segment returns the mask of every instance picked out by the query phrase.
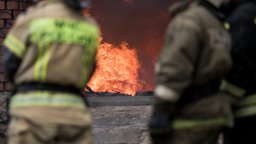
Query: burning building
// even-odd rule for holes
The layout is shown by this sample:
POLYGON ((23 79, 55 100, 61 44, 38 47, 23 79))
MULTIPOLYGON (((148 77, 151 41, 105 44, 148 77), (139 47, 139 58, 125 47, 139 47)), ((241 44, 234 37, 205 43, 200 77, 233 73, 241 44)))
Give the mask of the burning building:
POLYGON ((98 21, 102 34, 102 39, 98 48, 96 72, 94 74, 88 85, 94 92, 103 92, 120 93, 134 95, 138 92, 148 91, 152 91, 154 87, 154 76, 153 71, 156 60, 163 42, 164 33, 169 20, 169 16, 167 10, 168 7, 174 0, 149 0, 145 1, 139 0, 110 0, 106 1, 98 0, 94 0, 91 8, 88 13, 98 21))

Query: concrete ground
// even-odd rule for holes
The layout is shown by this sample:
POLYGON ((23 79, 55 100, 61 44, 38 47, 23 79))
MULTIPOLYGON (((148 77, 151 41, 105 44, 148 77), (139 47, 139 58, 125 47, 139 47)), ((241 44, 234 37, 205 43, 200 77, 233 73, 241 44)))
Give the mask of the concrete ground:
MULTIPOLYGON (((95 144, 150 144, 150 142, 146 125, 151 111, 152 97, 148 96, 138 96, 134 97, 126 96, 110 96, 106 97, 98 96, 87 97, 91 106, 91 112, 93 116, 94 121, 93 125, 94 141, 95 144)), ((6 102, 5 101, 8 93, 0 93, 0 144, 6 144, 6 140, 7 118, 5 107, 6 102)), ((218 144, 221 144, 221 138, 220 141, 218 144)))
POLYGON ((146 125, 151 111, 152 97, 146 96, 140 96, 134 97, 125 96, 121 97, 94 97, 88 98, 92 106, 93 106, 91 110, 94 120, 93 129, 95 136, 93 141, 97 144, 148 144, 150 143, 149 139, 146 125))

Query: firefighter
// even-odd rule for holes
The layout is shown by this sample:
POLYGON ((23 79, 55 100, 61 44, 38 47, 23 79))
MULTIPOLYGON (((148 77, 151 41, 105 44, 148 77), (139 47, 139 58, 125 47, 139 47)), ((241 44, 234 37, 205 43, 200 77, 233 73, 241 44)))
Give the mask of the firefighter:
POLYGON ((155 67, 156 85, 154 92, 155 97, 152 114, 149 121, 149 131, 153 144, 216 144, 220 132, 223 127, 231 127, 233 124, 229 96, 219 90, 221 81, 231 68, 232 64, 230 53, 231 41, 230 35, 224 26, 225 17, 228 12, 231 2, 228 0, 196 0, 192 1, 181 1, 170 7, 170 11, 172 20, 167 28, 165 43, 163 47, 155 67))
POLYGON ((256 0, 236 0, 236 2, 234 5, 235 9, 228 18, 229 28, 232 38, 232 45, 231 54, 233 62, 233 67, 227 76, 226 81, 222 84, 222 89, 226 90, 234 99, 233 109, 235 120, 234 127, 224 132, 224 144, 256 144, 256 137, 255 139, 256 131, 256 127, 255 123, 256 117, 256 101, 255 97, 256 91, 256 59, 255 55, 256 51, 256 43, 255 39, 256 35, 256 0))
POLYGON ((85 98, 80 94, 80 90, 85 86, 93 73, 98 42, 99 32, 98 26, 94 20, 88 17, 83 16, 82 11, 90 2, 86 0, 39 0, 35 5, 30 7, 27 11, 19 16, 4 41, 5 48, 4 51, 4 68, 6 76, 10 82, 14 85, 16 92, 11 98, 10 105, 10 111, 11 121, 9 127, 9 144, 53 144, 57 143, 88 144, 92 144, 91 125, 91 118, 85 98))

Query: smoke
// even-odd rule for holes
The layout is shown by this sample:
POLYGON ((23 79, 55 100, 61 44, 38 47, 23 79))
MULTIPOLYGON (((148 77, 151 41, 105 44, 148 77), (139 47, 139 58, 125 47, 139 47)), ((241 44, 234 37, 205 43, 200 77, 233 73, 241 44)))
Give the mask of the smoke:
POLYGON ((152 90, 154 85, 154 65, 156 61, 164 40, 164 36, 165 30, 169 20, 167 9, 174 0, 93 0, 92 6, 90 10, 90 14, 96 19, 100 26, 103 34, 103 42, 113 43, 111 44, 118 45, 124 41, 128 43, 130 47, 136 48, 141 66, 139 74, 139 79, 144 82, 144 90, 152 90))

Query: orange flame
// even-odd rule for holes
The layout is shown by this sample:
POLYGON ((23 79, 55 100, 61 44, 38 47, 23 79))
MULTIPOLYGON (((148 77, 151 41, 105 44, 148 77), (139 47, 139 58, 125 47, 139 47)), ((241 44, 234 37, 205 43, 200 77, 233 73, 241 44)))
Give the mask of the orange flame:
POLYGON ((138 60, 137 53, 134 49, 129 48, 127 43, 126 42, 122 42, 118 47, 113 46, 112 44, 106 43, 101 44, 98 48, 97 59, 97 63, 96 70, 93 76, 89 82, 88 85, 93 91, 100 92, 118 92, 131 95, 135 95, 137 91, 142 91, 142 86, 138 79, 140 64, 138 60))

